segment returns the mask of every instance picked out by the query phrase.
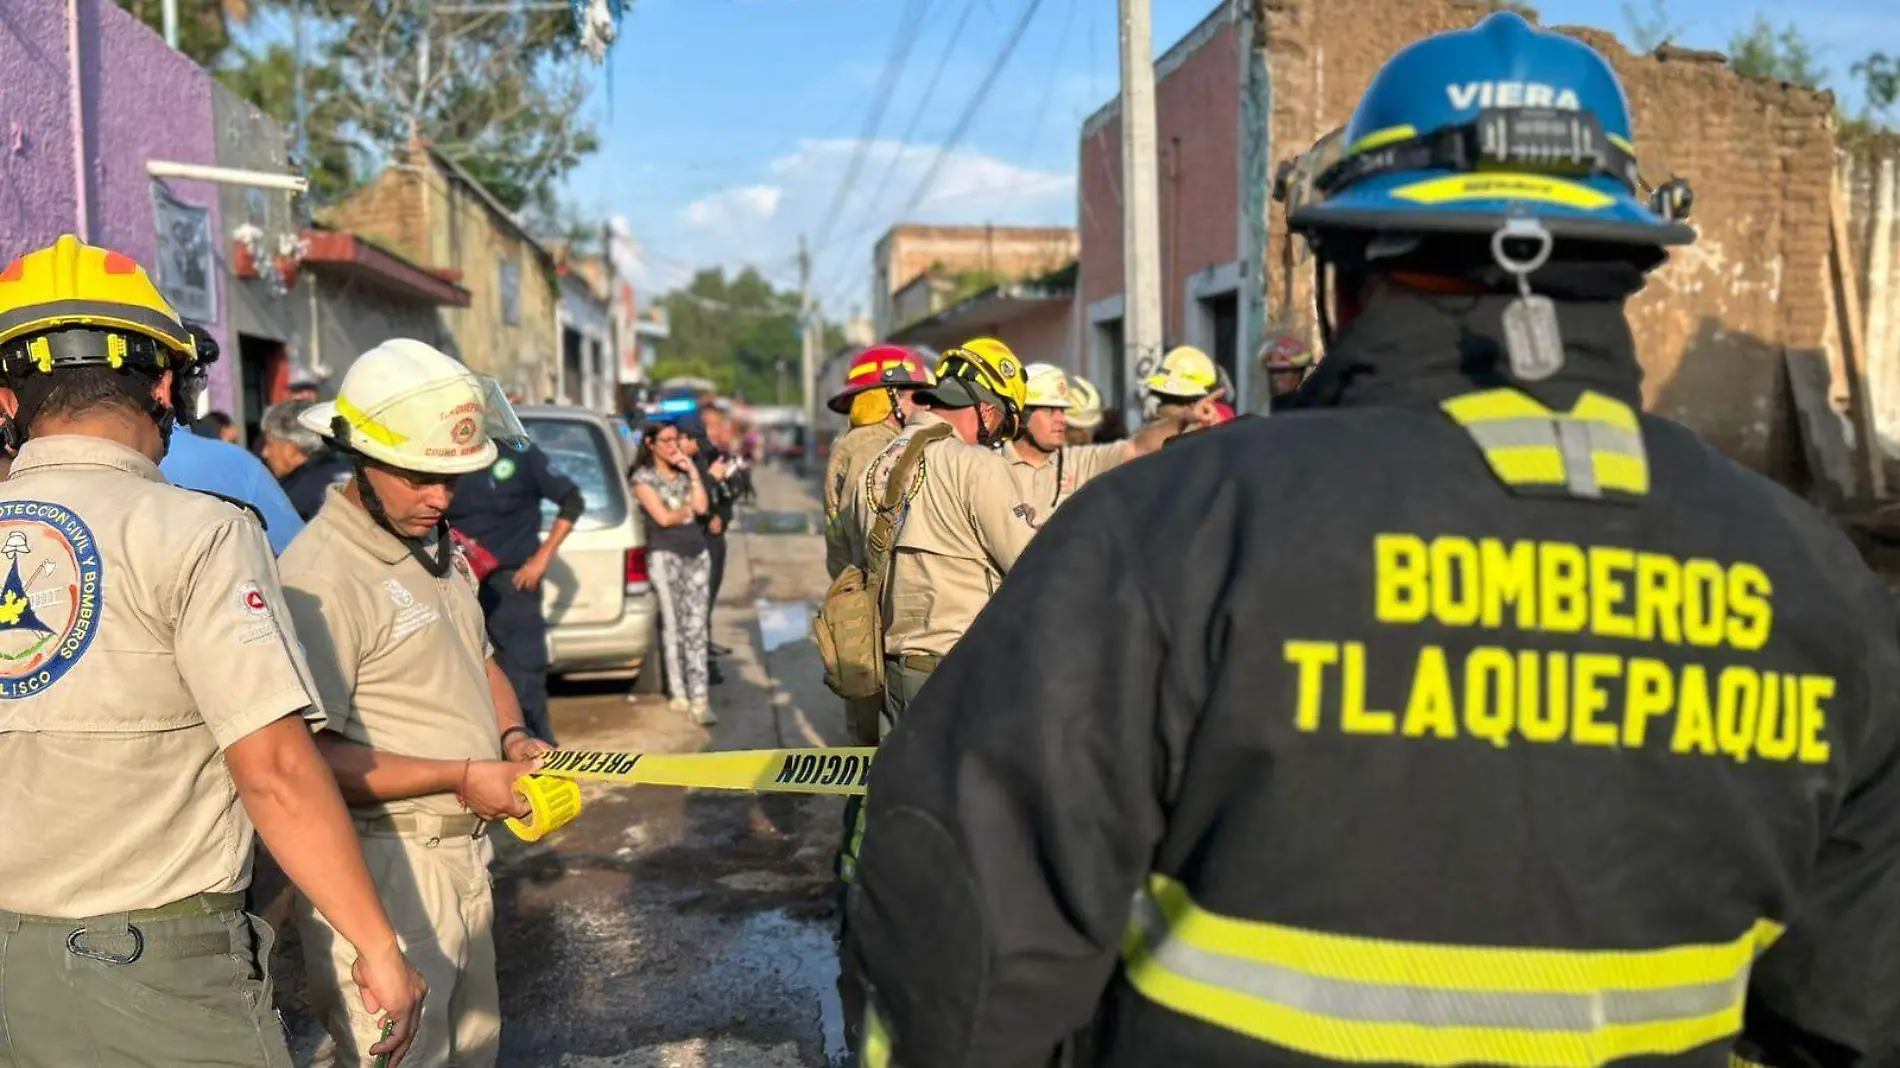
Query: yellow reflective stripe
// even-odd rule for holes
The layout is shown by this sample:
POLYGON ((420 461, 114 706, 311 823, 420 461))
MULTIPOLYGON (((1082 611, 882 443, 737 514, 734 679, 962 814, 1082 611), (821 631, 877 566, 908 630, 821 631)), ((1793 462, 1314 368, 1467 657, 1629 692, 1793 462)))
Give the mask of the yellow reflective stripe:
POLYGON ((1628 139, 1613 133, 1606 133, 1606 138, 1613 144, 1632 156, 1636 154, 1635 146, 1628 139))
POLYGON ((892 1044, 887 1030, 875 1007, 866 1007, 865 1030, 861 1053, 863 1068, 888 1068, 892 1063, 892 1044))
POLYGON ((1126 975, 1138 992, 1167 1008, 1250 1036, 1328 1059, 1438 1065, 1479 1062, 1536 1068, 1588 1068, 1631 1055, 1677 1053, 1737 1033, 1753 956, 1779 936, 1780 925, 1760 920, 1734 942, 1637 951, 1592 951, 1435 945, 1330 934, 1220 916, 1200 909, 1178 882, 1156 875, 1123 944, 1126 975))
POLYGON ((1766 1068, 1757 1062, 1748 1059, 1738 1054, 1731 1053, 1729 1060, 1729 1068, 1766 1068))
POLYGON ((395 447, 400 445, 405 441, 406 437, 390 429, 370 416, 346 398, 339 396, 335 402, 336 411, 346 419, 354 430, 386 446, 395 447))
POLYGON ((1346 936, 1220 916, 1196 906, 1184 885, 1161 874, 1150 875, 1149 894, 1167 921, 1168 937, 1208 951, 1345 981, 1446 989, 1476 989, 1534 993, 1595 993, 1605 988, 1659 989, 1727 979, 1781 934, 1781 926, 1765 919, 1730 943, 1635 951, 1584 951, 1439 945, 1346 936))
POLYGON ((1525 173, 1487 171, 1428 179, 1393 189, 1389 194, 1395 198, 1429 206, 1435 206, 1477 200, 1511 199, 1533 201, 1582 210, 1599 210, 1615 205, 1614 198, 1591 187, 1566 180, 1525 173))
POLYGON ((1381 1062, 1436 1066, 1482 1063, 1519 1068, 1593 1068, 1626 1056, 1677 1054, 1736 1033, 1741 1026, 1742 1004, 1704 1018, 1606 1027, 1590 1032, 1546 1032, 1493 1028, 1447 1028, 1415 1024, 1348 1021, 1278 1006, 1147 966, 1139 956, 1128 959, 1129 981, 1147 998, 1174 1011, 1279 1046, 1342 1062, 1381 1062))
POLYGON ((1604 489, 1634 495, 1646 494, 1650 482, 1638 414, 1627 404, 1588 390, 1582 394, 1569 412, 1553 412, 1522 392, 1506 388, 1464 395, 1441 402, 1441 408, 1469 432, 1495 473, 1508 485, 1564 487, 1579 497, 1597 497, 1604 489))
POLYGON ((858 364, 852 366, 847 373, 846 378, 855 378, 863 374, 872 373, 880 373, 885 370, 904 366, 905 361, 899 358, 894 358, 885 360, 876 360, 858 364))
POLYGON ((1348 157, 1387 145, 1416 137, 1418 132, 1412 125, 1400 125, 1370 132, 1347 147, 1341 157, 1348 157))

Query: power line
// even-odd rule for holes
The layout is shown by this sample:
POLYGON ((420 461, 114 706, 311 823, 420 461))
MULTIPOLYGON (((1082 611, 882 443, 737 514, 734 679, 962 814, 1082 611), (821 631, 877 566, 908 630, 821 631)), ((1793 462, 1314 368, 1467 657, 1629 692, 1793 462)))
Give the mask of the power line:
POLYGON ((916 39, 926 5, 923 0, 909 0, 901 19, 877 87, 872 96, 863 127, 844 175, 835 192, 813 244, 821 250, 841 216, 850 193, 855 186, 870 146, 877 134, 897 80, 901 75, 916 39))
MULTIPOLYGON (((1000 51, 993 60, 965 106, 950 134, 940 146, 922 180, 898 215, 899 220, 906 217, 926 199, 950 153, 961 144, 977 114, 984 104, 995 83, 1024 36, 1044 0, 1027 0, 1022 13, 1000 51)), ((826 285, 823 289, 830 290, 835 285, 826 285)))
POLYGON ((887 162, 875 193, 864 203, 865 213, 875 212, 895 173, 897 166, 931 101, 965 28, 975 10, 975 0, 965 0, 961 14, 930 78, 902 134, 898 139, 899 150, 887 162))

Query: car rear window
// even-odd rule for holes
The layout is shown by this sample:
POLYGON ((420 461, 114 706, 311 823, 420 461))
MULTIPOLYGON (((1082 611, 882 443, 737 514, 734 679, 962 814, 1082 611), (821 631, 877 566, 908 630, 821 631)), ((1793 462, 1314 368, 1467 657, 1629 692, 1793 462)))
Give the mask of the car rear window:
MULTIPOLYGON (((576 524, 577 531, 615 527, 626 520, 628 504, 616 454, 603 434, 592 424, 578 420, 524 417, 523 422, 533 440, 548 456, 554 468, 580 486, 587 508, 576 524)), ((558 510, 553 502, 543 501, 541 505, 543 529, 551 524, 558 510)))

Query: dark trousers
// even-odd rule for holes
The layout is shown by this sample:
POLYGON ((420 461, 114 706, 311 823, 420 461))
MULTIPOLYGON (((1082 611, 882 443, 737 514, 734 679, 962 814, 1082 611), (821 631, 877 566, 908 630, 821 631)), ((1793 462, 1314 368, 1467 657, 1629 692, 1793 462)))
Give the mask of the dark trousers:
POLYGON ((708 642, 711 642, 711 618, 716 605, 724 575, 727 555, 727 540, 724 534, 714 536, 709 534, 707 540, 710 563, 710 572, 707 614, 708 642))
POLYGON ((480 597, 490 640, 495 648, 495 660, 511 683, 522 709, 525 725, 534 735, 551 743, 555 741, 549 716, 547 681, 548 668, 547 631, 539 590, 524 592, 514 588, 515 568, 496 569, 481 585, 480 597))

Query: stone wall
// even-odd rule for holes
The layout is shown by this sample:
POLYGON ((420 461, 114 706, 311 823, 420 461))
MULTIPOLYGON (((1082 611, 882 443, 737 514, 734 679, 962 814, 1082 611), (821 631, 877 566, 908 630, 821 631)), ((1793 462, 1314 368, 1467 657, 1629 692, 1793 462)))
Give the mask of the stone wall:
MULTIPOLYGON (((1716 54, 1673 50, 1657 56, 1633 56, 1603 31, 1558 27, 1603 51, 1622 78, 1633 108, 1636 139, 1645 175, 1655 182, 1679 174, 1694 185, 1697 244, 1676 254, 1632 306, 1649 407, 1690 426, 1733 457, 1772 476, 1798 481, 1794 426, 1782 373, 1782 348, 1819 348, 1825 341, 1830 306, 1827 290, 1829 192, 1834 158, 1833 100, 1828 94, 1733 74, 1716 54)), ((1267 20, 1265 37, 1272 80, 1272 154, 1276 161, 1290 157, 1345 121, 1375 71, 1396 50, 1425 36, 1474 23, 1501 5, 1473 0, 1258 0, 1267 20)), ((1265 273, 1270 321, 1312 331, 1311 261, 1299 265, 1287 240, 1283 212, 1273 207, 1265 273)))

